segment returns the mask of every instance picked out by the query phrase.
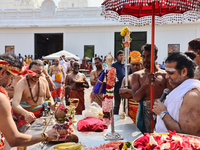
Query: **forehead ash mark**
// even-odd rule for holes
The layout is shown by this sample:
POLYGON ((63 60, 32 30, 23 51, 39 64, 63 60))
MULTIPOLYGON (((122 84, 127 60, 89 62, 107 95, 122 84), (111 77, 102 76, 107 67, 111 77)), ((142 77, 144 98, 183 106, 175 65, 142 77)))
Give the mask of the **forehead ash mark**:
POLYGON ((165 68, 166 71, 173 72, 177 70, 175 68, 171 68, 165 67, 165 68))

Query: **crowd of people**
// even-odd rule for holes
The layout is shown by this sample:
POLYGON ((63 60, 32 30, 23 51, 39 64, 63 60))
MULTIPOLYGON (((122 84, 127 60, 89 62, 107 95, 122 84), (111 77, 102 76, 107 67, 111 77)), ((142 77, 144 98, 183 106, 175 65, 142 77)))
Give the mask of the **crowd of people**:
MULTIPOLYGON (((96 69, 95 60, 96 57, 97 59, 97 55, 96 53, 95 56, 92 58, 86 57, 84 56, 82 60, 82 64, 80 64, 80 69, 87 69, 88 70, 87 73, 91 73, 92 70, 96 69)), ((99 58, 100 58, 102 62, 103 67, 106 68, 107 66, 106 56, 103 57, 103 55, 99 56, 98 57, 99 58)), ((114 62, 118 61, 116 60, 118 59, 114 59, 114 62)))
MULTIPOLYGON (((118 115, 121 99, 128 99, 128 107, 129 115, 142 133, 146 132, 151 133, 151 120, 154 120, 155 124, 155 131, 159 133, 166 133, 168 130, 188 134, 200 136, 199 132, 200 128, 198 119, 200 110, 199 109, 200 102, 198 100, 200 95, 199 91, 200 85, 199 78, 200 80, 199 69, 200 39, 194 39, 188 43, 188 51, 184 53, 179 52, 171 54, 161 65, 157 65, 156 63, 158 48, 154 46, 155 61, 154 64, 154 73, 150 73, 151 55, 151 44, 146 44, 141 47, 142 53, 141 55, 138 51, 134 51, 130 54, 131 58, 130 67, 131 65, 131 72, 129 69, 128 83, 127 87, 125 83, 125 66, 122 62, 123 52, 118 50, 117 57, 117 61, 112 66, 116 68, 118 82, 115 83, 114 96, 115 105, 114 106, 114 113, 118 115), (154 103, 152 113, 150 110, 150 87, 152 83, 154 86, 154 103), (171 91, 164 102, 159 102, 165 88, 171 91)), ((98 67, 92 71, 90 78, 92 85, 95 85, 103 68, 101 59, 95 59, 95 64, 99 64, 100 61, 102 67, 98 67)), ((92 99, 99 104, 103 101, 102 95, 93 93, 92 99)))
MULTIPOLYGON (((114 113, 118 115, 120 104, 122 99, 128 99, 128 107, 129 115, 142 133, 151 132, 151 120, 155 120, 155 131, 159 133, 165 133, 169 130, 187 134, 200 136, 200 121, 199 117, 200 111, 200 80, 200 39, 194 39, 188 43, 188 51, 184 53, 179 52, 170 54, 159 68, 155 63, 154 68, 154 73, 150 73, 151 55, 151 44, 144 44, 141 49, 142 53, 133 50, 130 54, 130 65, 128 71, 128 85, 126 85, 125 78, 125 66, 123 62, 124 53, 121 49, 117 53, 117 61, 113 61, 112 67, 116 68, 116 72, 117 78, 114 89, 114 113), (154 103, 152 113, 150 110, 150 86, 154 84, 154 103), (164 102, 159 101, 166 87, 171 91, 164 102)), ((14 146, 28 146, 43 141, 48 141, 57 138, 58 134, 56 130, 52 129, 44 133, 36 135, 28 135, 24 134, 26 125, 30 124, 43 115, 45 107, 49 107, 54 111, 58 103, 64 98, 66 105, 69 105, 68 98, 79 98, 79 103, 75 113, 81 114, 85 108, 84 89, 90 87, 85 74, 80 72, 79 68, 87 69, 86 58, 84 57, 81 64, 74 59, 68 60, 63 56, 54 60, 54 63, 39 60, 35 60, 30 56, 23 58, 20 53, 19 56, 8 53, 0 55, 0 119, 3 120, 0 124, 0 130, 5 137, 6 145, 7 149, 14 146)), ((90 82, 93 87, 99 82, 99 78, 106 67, 105 63, 107 62, 106 57, 95 56, 91 65, 96 66, 91 68, 90 78, 90 82)), ((103 94, 91 92, 91 102, 95 102, 102 107, 103 94)), ((157 59, 158 48, 154 45, 154 59, 157 59)))

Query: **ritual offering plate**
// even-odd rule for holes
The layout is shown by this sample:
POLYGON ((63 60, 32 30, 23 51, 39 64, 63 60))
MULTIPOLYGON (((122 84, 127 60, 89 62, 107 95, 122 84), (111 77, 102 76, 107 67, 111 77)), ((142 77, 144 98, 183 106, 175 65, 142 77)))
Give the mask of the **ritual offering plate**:
POLYGON ((144 133, 144 136, 140 137, 134 141, 132 146, 134 150, 139 149, 144 150, 150 150, 155 149, 155 150, 159 149, 168 150, 175 150, 180 149, 191 150, 195 150, 200 149, 200 137, 184 134, 179 134, 174 131, 175 132, 170 132, 169 130, 169 133, 155 133, 151 134, 147 133, 144 133))
POLYGON ((65 138, 60 138, 58 139, 59 140, 55 139, 50 142, 55 142, 60 143, 65 141, 65 138))
POLYGON ((70 150, 85 150, 84 146, 80 143, 70 142, 66 142, 68 143, 63 143, 55 145, 49 148, 48 150, 67 150, 65 149, 70 150))

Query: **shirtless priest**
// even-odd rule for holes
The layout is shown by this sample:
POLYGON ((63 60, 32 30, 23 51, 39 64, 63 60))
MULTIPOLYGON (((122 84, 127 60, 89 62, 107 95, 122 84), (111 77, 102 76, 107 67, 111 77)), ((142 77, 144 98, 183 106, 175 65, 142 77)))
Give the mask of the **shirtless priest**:
POLYGON ((36 119, 37 116, 37 118, 41 117, 45 107, 49 105, 48 104, 50 100, 52 108, 53 108, 54 104, 54 102, 51 96, 51 95, 48 84, 46 80, 46 79, 41 76, 43 69, 43 65, 42 61, 38 60, 34 60, 30 63, 29 68, 34 74, 28 74, 16 84, 14 91, 14 95, 12 105, 12 107, 14 111, 14 115, 17 119, 17 126, 20 131, 23 131, 23 127, 27 124, 25 123, 30 123, 36 119), (44 101, 48 97, 49 101, 44 101))
POLYGON ((29 135, 23 134, 18 131, 14 122, 12 118, 11 111, 11 107, 9 102, 9 98, 4 88, 11 82, 11 78, 21 73, 21 68, 22 66, 20 61, 18 57, 15 55, 11 53, 6 53, 2 55, 0 55, 0 121, 1 119, 0 126, 0 149, 4 149, 3 148, 7 150, 10 144, 11 147, 22 146, 27 146, 43 141, 49 141, 57 138, 57 132, 53 129, 52 129, 46 133, 43 133, 35 135, 29 135), (6 140, 8 143, 7 145, 8 147, 4 147, 4 141, 6 140), (4 134, 5 139, 5 140, 4 140, 3 136, 4 134))
POLYGON ((85 108, 84 101, 84 88, 89 88, 89 85, 85 75, 84 74, 79 72, 80 65, 78 61, 77 63, 76 60, 73 64, 73 72, 67 75, 66 78, 65 83, 66 87, 65 90, 65 94, 66 104, 69 104, 67 100, 69 99, 67 98, 77 98, 79 99, 79 103, 76 109, 76 114, 82 114, 82 112, 85 108))
POLYGON ((55 84, 55 88, 51 93, 54 100, 55 101, 56 101, 60 102, 61 98, 61 91, 62 83, 64 83, 65 77, 65 73, 63 67, 60 65, 58 64, 60 63, 59 60, 60 59, 55 59, 55 65, 53 65, 50 69, 49 75, 52 75, 52 79, 54 84, 55 84))
MULTIPOLYGON (((90 74, 90 81, 92 86, 94 87, 99 78, 99 74, 104 70, 102 60, 100 57, 96 57, 94 58, 95 62, 96 69, 92 70, 92 72, 90 74)), ((103 94, 95 94, 93 91, 92 94, 92 102, 95 102, 98 103, 102 108, 103 94)))

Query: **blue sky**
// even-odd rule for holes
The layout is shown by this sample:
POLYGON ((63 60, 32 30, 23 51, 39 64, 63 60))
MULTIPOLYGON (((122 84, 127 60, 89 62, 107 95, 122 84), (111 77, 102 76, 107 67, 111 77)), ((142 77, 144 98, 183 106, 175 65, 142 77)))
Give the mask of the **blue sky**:
MULTIPOLYGON (((90 6, 101 6, 101 3, 105 0, 89 0, 90 2, 90 6)), ((54 0, 56 4, 57 4, 59 0, 54 0)))

